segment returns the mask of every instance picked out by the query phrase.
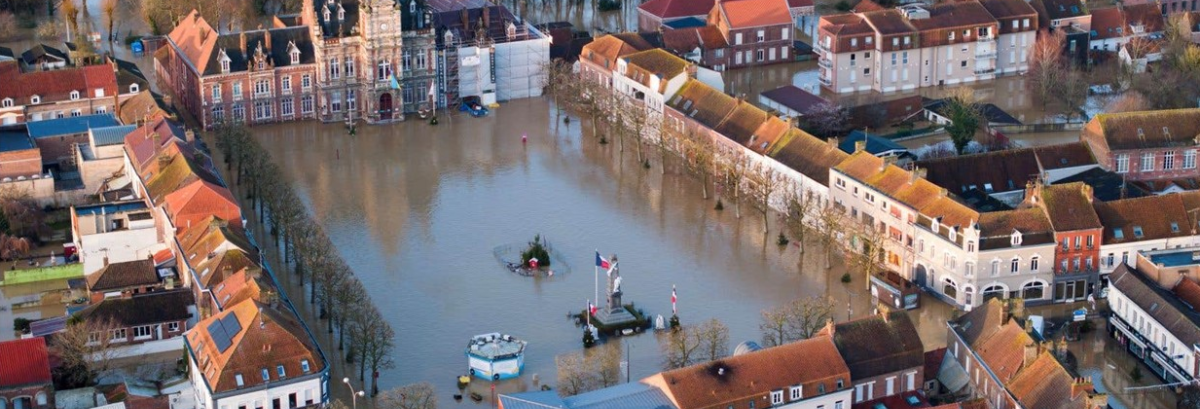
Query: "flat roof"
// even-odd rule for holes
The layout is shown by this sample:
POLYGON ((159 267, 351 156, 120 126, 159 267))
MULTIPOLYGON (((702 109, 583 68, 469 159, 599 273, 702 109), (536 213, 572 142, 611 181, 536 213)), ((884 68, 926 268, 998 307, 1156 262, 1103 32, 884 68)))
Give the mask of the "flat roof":
POLYGON ((1158 252, 1148 252, 1144 255, 1151 260, 1150 261, 1156 265, 1161 265, 1164 267, 1175 267, 1200 264, 1200 258, 1194 258, 1194 254, 1199 255, 1200 251, 1191 249, 1173 249, 1169 251, 1166 250, 1158 252))
POLYGON ((0 152, 8 152, 33 149, 35 145, 29 136, 27 128, 23 126, 17 126, 0 129, 0 152))
POLYGON ((27 123, 27 127, 29 132, 29 136, 36 139, 46 137, 86 133, 89 129, 119 126, 120 124, 112 114, 96 114, 91 115, 36 121, 27 123))
POLYGON ((130 201, 110 203, 95 204, 75 207, 75 211, 76 215, 81 216, 95 215, 100 213, 113 214, 126 212, 130 212, 147 209, 145 202, 138 200, 130 201))

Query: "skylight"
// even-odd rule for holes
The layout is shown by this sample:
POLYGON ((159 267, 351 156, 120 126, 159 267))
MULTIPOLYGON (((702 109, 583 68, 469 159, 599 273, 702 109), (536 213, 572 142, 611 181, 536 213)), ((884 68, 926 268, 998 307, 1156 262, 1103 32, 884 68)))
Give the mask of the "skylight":
POLYGON ((1122 239, 1124 238, 1123 234, 1123 230, 1120 228, 1114 228, 1113 231, 1114 238, 1118 239, 1122 239))
POLYGON ((1143 231, 1141 227, 1142 226, 1134 226, 1133 228, 1134 234, 1136 238, 1142 238, 1143 236, 1143 231))

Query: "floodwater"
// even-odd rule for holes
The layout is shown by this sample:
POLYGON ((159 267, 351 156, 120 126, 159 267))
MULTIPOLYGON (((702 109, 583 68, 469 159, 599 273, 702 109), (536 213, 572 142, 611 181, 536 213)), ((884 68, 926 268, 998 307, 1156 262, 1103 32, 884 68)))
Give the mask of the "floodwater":
MULTIPOLYGON (((633 146, 620 153, 616 142, 600 146, 589 132, 581 132, 578 120, 556 126, 546 99, 532 99, 506 103, 481 120, 457 115, 435 127, 418 120, 394 125, 360 127, 357 136, 348 137, 343 126, 296 123, 253 128, 294 186, 396 330, 395 368, 382 373, 381 388, 423 381, 433 382, 445 407, 470 407, 472 403, 453 404, 454 377, 467 371, 464 346, 471 335, 500 331, 528 341, 525 377, 497 384, 501 393, 531 389, 534 373, 545 383, 555 383, 554 356, 581 350, 581 329, 565 317, 568 312, 581 310, 593 296, 593 251, 619 255, 625 300, 654 315, 670 316, 671 286, 678 287, 679 313, 685 325, 717 317, 730 328, 730 349, 743 340, 758 340, 760 311, 803 296, 827 294, 833 299, 836 320, 869 314, 869 294, 860 275, 850 285, 840 283, 841 270, 824 270, 819 250, 809 249, 803 273, 798 266, 798 248, 776 246, 777 227, 764 234, 761 214, 746 205, 739 220, 727 199, 724 211, 714 210, 714 199, 702 200, 699 185, 689 176, 680 176, 671 163, 663 176, 656 157, 651 156, 651 170, 638 166, 633 146), (530 278, 513 275, 498 262, 492 251, 500 245, 519 246, 537 234, 544 235, 567 263, 553 278, 530 278)), ((608 342, 628 342, 632 380, 660 371, 661 359, 655 333, 646 333, 608 342)), ((923 309, 912 312, 928 348, 943 346, 949 306, 926 298, 923 309)), ((470 388, 488 397, 490 383, 474 381, 470 388)), ((288 289, 297 304, 303 304, 302 291, 288 289)), ((312 328, 323 328, 325 323, 309 322, 312 328)), ((277 273, 286 283, 291 275, 277 273)))

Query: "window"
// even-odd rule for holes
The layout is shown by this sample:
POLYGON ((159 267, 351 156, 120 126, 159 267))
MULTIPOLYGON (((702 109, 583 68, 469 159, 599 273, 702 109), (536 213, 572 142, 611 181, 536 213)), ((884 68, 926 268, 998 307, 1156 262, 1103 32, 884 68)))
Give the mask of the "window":
POLYGON ((355 76, 355 67, 354 60, 349 58, 344 61, 345 63, 345 75, 347 78, 351 78, 355 76))
POLYGON ((1044 295, 1045 284, 1040 281, 1035 281, 1025 284, 1022 288, 1022 298, 1029 300, 1030 299, 1042 299, 1044 295))
POLYGON ((335 91, 335 92, 331 93, 330 102, 331 107, 331 111, 336 113, 341 111, 341 97, 340 93, 335 91))
POLYGON ((789 38, 789 31, 791 31, 791 28, 785 28, 781 29, 781 39, 786 40, 790 39, 789 38))
POLYGON ((265 80, 260 80, 255 82, 254 89, 255 87, 255 96, 262 96, 269 95, 270 91, 270 85, 269 81, 265 80))
POLYGON ((842 379, 837 379, 836 382, 836 389, 839 390, 843 389, 844 385, 844 383, 842 379))
POLYGON ((244 121, 245 117, 244 106, 240 104, 234 104, 232 109, 233 119, 236 121, 244 121))
POLYGON ((230 61, 227 57, 222 59, 221 60, 221 71, 224 73, 228 73, 230 70, 230 61))
POLYGON ((72 101, 80 99, 80 93, 77 91, 74 90, 70 92, 70 100, 72 100, 72 101))
POLYGON ((78 109, 76 109, 71 111, 71 117, 78 117, 82 115, 82 111, 78 109))
POLYGON ((763 30, 758 30, 757 33, 756 38, 757 42, 764 42, 765 40, 765 31, 763 30))
POLYGON ((285 377, 286 375, 285 369, 283 365, 277 365, 277 369, 276 367, 278 377, 281 378, 285 377))
POLYGON ((340 78, 340 67, 339 62, 337 58, 330 58, 328 66, 328 74, 331 79, 336 79, 340 78))
POLYGON ((255 119, 268 119, 272 117, 272 105, 270 101, 254 101, 255 113, 255 119))
POLYGON ((357 109, 356 100, 356 91, 353 89, 349 89, 347 92, 347 108, 349 111, 353 111, 357 109))
POLYGON ((1174 161, 1175 151, 1168 151, 1164 153, 1163 170, 1172 170, 1174 167, 1174 161))
POLYGON ((1134 236, 1139 239, 1143 237, 1143 230, 1141 226, 1134 226, 1133 228, 1134 236))
POLYGON ((233 100, 237 101, 242 99, 242 93, 241 82, 234 82, 232 85, 232 96, 233 100))
POLYGON ((140 338, 149 337, 152 335, 151 326, 147 325, 143 326, 134 327, 134 338, 140 338))
POLYGON ((281 88, 284 93, 290 93, 291 91, 291 76, 283 76, 281 79, 281 88))
POLYGON ((211 112, 212 118, 215 123, 221 123, 224 119, 224 113, 222 105, 213 107, 211 112))
POLYGON ((310 370, 310 365, 308 360, 306 359, 302 359, 301 362, 301 369, 303 373, 308 373, 310 370))
POLYGON ((1141 161, 1141 172, 1148 172, 1154 169, 1154 153, 1143 153, 1141 161))
POLYGON ((239 388, 244 386, 244 381, 243 376, 241 373, 237 373, 236 375, 235 373, 235 380, 236 384, 239 388))
POLYGON ((167 328, 169 332, 178 332, 179 330, 179 326, 178 322, 172 322, 167 324, 167 328))
POLYGON ((301 108, 301 112, 307 114, 312 113, 314 108, 313 107, 313 98, 311 95, 307 95, 302 98, 301 103, 302 107, 301 108))
POLYGON ((0 102, 0 107, 7 108, 12 107, 14 103, 12 98, 6 98, 1 101, 0 102))
POLYGON ((1000 260, 994 260, 992 261, 991 270, 991 276, 995 276, 998 275, 999 268, 1000 264, 1000 260))
POLYGON ((760 49, 756 51, 756 58, 758 62, 764 61, 765 57, 765 55, 764 51, 760 49))
POLYGON ((304 74, 301 79, 302 85, 302 89, 306 90, 306 91, 310 89, 311 87, 311 78, 309 74, 304 74))
POLYGON ((263 381, 268 381, 269 379, 269 372, 266 368, 262 368, 261 371, 261 376, 263 381))
POLYGON ((1086 239, 1086 245, 1089 249, 1093 248, 1093 237, 1092 235, 1088 235, 1086 239))
POLYGON ((36 95, 34 95, 30 97, 31 104, 39 104, 41 103, 41 99, 40 96, 36 95))
POLYGON ((1039 263, 1040 259, 1039 256, 1033 256, 1030 261, 1030 271, 1035 272, 1037 271, 1039 267, 1039 263))
POLYGON ((300 54, 299 50, 295 49, 294 49, 289 53, 290 55, 290 60, 291 64, 298 64, 300 61, 300 54))
POLYGON ((966 262, 964 263, 966 272, 965 273, 966 276, 970 277, 974 275, 974 267, 975 267, 973 262, 966 262))
POLYGON ((945 278, 943 284, 942 292, 946 296, 953 299, 956 299, 957 293, 957 286, 955 282, 949 278, 945 278))
POLYGON ((1129 170, 1129 158, 1128 154, 1119 154, 1116 159, 1116 173, 1127 173, 1129 170))
POLYGON ((777 391, 772 391, 770 396, 772 405, 778 405, 784 403, 784 395, 782 389, 777 391))
POLYGON ((793 401, 800 400, 802 397, 802 386, 793 386, 790 390, 790 399, 793 401))
POLYGON ((127 333, 125 328, 115 329, 110 331, 110 340, 114 342, 124 342, 127 338, 127 333))

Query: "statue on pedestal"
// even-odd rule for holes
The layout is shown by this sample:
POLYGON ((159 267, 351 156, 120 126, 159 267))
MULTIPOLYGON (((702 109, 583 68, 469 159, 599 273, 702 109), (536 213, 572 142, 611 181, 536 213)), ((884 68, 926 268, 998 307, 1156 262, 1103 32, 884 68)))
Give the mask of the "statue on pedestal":
POLYGON ((613 312, 623 310, 623 305, 621 301, 621 279, 618 264, 617 257, 614 253, 610 259, 612 264, 607 273, 608 278, 607 297, 607 305, 608 311, 613 312))

